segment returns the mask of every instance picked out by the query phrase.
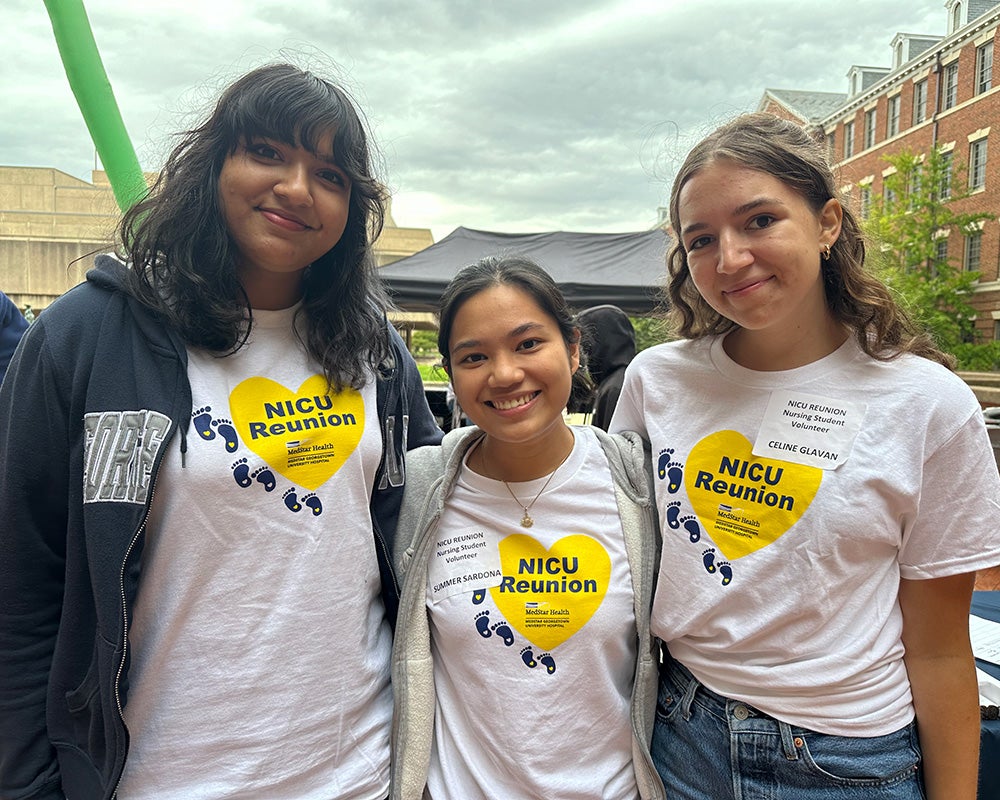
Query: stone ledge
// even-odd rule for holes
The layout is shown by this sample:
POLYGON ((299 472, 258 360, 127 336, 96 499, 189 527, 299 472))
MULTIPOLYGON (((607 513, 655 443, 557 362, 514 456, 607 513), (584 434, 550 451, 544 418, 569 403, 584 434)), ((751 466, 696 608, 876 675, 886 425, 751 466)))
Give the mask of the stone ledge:
POLYGON ((983 406, 1000 406, 1000 372, 974 372, 960 371, 956 373, 967 383, 983 406))
POLYGON ((1000 387, 1000 372, 979 372, 959 371, 955 373, 970 385, 1000 387))
POLYGON ((986 406, 1000 406, 1000 386, 986 386, 970 384, 970 387, 976 396, 980 403, 986 406))

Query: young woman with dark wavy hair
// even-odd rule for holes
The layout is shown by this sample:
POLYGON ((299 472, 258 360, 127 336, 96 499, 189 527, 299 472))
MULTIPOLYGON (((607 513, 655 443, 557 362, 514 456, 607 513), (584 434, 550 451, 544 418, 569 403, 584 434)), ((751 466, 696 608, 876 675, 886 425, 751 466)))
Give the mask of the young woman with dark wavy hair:
POLYGON ((387 302, 376 275, 371 243, 381 229, 385 191, 373 174, 365 126, 351 99, 338 85, 291 65, 275 64, 249 72, 226 89, 205 122, 183 135, 149 195, 122 218, 118 258, 100 255, 86 282, 53 304, 34 326, 0 393, 0 498, 3 610, 0 616, 0 795, 88 798, 379 798, 389 792, 390 652, 398 586, 389 560, 403 486, 405 449, 439 440, 415 366, 385 316, 387 302))

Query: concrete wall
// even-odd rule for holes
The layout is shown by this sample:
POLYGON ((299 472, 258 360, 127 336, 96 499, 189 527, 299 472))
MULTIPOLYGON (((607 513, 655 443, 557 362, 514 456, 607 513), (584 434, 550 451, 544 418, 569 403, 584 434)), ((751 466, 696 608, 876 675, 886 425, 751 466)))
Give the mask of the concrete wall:
MULTIPOLYGON (((110 251, 119 214, 111 187, 104 172, 95 170, 90 183, 52 168, 0 166, 0 288, 22 309, 29 303, 36 312, 48 306, 53 300, 83 279, 94 254, 110 251)), ((397 227, 389 208, 384 229, 375 247, 379 266, 385 266, 434 244, 430 229, 397 227)), ((147 174, 148 183, 155 178, 155 174, 147 174)))

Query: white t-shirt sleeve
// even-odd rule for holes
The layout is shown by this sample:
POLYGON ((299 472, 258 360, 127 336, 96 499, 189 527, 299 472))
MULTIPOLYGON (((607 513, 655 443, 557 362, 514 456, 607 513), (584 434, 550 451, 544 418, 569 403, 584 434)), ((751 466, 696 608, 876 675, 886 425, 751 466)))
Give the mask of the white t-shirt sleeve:
POLYGON ((642 389, 642 385, 639 378, 639 368, 633 368, 634 360, 626 370, 623 386, 609 428, 609 432, 618 433, 628 430, 635 431, 641 434, 644 438, 648 438, 640 395, 642 389))
POLYGON ((1000 519, 1000 479, 980 415, 977 410, 955 433, 929 456, 924 465, 917 515, 904 529, 899 559, 901 577, 908 579, 927 579, 959 574, 981 568, 985 556, 992 554, 995 563, 1000 563, 1000 542, 985 535, 996 528, 1000 519), (961 487, 961 496, 955 497, 955 487, 961 487))

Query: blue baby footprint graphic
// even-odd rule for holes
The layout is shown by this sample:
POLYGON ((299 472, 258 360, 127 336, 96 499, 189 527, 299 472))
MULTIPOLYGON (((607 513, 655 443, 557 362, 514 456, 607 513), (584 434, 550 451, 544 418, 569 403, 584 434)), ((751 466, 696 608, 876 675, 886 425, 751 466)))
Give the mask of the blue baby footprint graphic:
POLYGON ((682 464, 679 462, 669 461, 674 452, 673 448, 667 448, 659 452, 657 468, 657 473, 660 479, 667 481, 667 489, 669 493, 674 494, 679 490, 683 477, 682 464))
POLYGON ((710 574, 714 574, 717 570, 715 562, 715 551, 713 547, 703 552, 702 557, 703 563, 707 572, 710 574))
POLYGON ((245 488, 249 487, 252 483, 246 458, 243 458, 233 463, 232 468, 235 481, 240 487, 245 488))
POLYGON ((718 566, 720 574, 722 575, 721 585, 726 586, 732 582, 733 572, 730 562, 720 562, 718 566))
POLYGON ((269 467, 265 465, 258 468, 252 472, 251 477, 255 479, 258 483, 261 483, 266 492, 272 492, 276 486, 276 479, 273 473, 269 467))
POLYGON ((491 630, 497 634, 503 642, 505 646, 511 646, 514 642, 514 635, 511 629, 505 621, 501 621, 492 625, 491 630))
POLYGON ((479 634, 484 638, 490 638, 492 634, 490 627, 489 610, 479 612, 475 617, 475 626, 479 634))
POLYGON ((480 605, 484 600, 486 596, 486 589, 477 589, 473 591, 472 598, 472 603, 475 605, 480 605))
POLYGON ((207 406, 196 410, 192 414, 192 422, 199 437, 206 440, 214 439, 216 434, 211 427, 211 406, 207 406))
POLYGON ((288 488, 283 494, 283 501, 288 509, 296 513, 300 511, 302 507, 299 502, 297 494, 294 488, 288 488))
POLYGON ((525 665, 530 668, 534 668, 538 665, 535 660, 533 650, 531 646, 527 646, 521 649, 521 658, 525 665))
POLYGON ((678 529, 680 524, 678 520, 680 513, 680 501, 673 501, 667 504, 666 517, 668 527, 672 529, 678 529))
POLYGON ((547 674, 553 674, 556 670, 556 665, 554 659, 550 654, 546 653, 539 657, 539 661, 546 667, 547 674))
POLYGON ((688 532, 690 541, 693 543, 697 543, 701 537, 701 530, 696 518, 691 515, 687 515, 680 518, 679 521, 687 532, 688 532))
POLYGON ((238 447, 238 439, 236 431, 232 426, 231 421, 226 419, 211 420, 211 425, 217 429, 218 433, 224 440, 226 450, 229 452, 235 452, 238 447))
POLYGON ((658 477, 662 480, 666 478, 666 469, 670 459, 674 451, 672 448, 666 448, 661 450, 658 457, 657 470, 658 477))
POLYGON ((314 516, 319 516, 322 512, 323 509, 321 501, 315 494, 310 493, 303 498, 302 501, 305 506, 311 509, 314 516))

